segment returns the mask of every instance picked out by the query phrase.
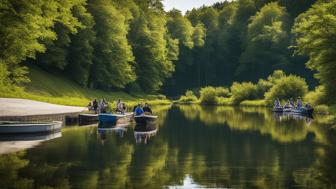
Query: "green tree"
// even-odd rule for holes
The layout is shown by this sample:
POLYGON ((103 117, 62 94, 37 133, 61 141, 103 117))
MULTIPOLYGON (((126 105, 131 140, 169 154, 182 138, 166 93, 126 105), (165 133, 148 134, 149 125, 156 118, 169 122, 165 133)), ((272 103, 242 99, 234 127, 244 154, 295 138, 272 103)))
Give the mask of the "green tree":
POLYGON ((329 1, 321 1, 315 4, 306 12, 302 14, 296 19, 293 27, 293 31, 296 35, 296 46, 295 44, 296 52, 300 55, 305 55, 309 56, 309 61, 306 63, 307 67, 318 72, 316 76, 325 88, 326 98, 328 103, 335 104, 336 100, 335 96, 336 92, 335 84, 336 80, 336 62, 335 58, 336 50, 336 2, 335 0, 329 1))
POLYGON ((29 81, 26 77, 27 69, 19 64, 29 58, 35 58, 36 53, 41 52, 39 53, 45 52, 46 48, 43 42, 56 39, 56 33, 52 30, 56 22, 57 23, 61 23, 71 31, 76 33, 76 28, 80 25, 79 21, 73 16, 71 10, 73 6, 80 4, 84 1, 80 0, 62 1, 42 1, 28 0, 24 1, 8 0, 0 1, 0 40, 1 44, 0 51, 0 62, 1 62, 7 65, 1 69, 7 69, 9 82, 13 82, 13 84, 18 84, 29 81))
POLYGON ((54 69, 64 70, 65 68, 68 64, 67 58, 68 54, 68 50, 67 50, 71 41, 70 36, 71 32, 67 27, 60 23, 56 23, 54 29, 55 33, 56 31, 57 39, 55 40, 48 40, 44 42, 47 50, 43 53, 38 55, 37 58, 38 63, 43 67, 47 69, 52 71, 54 69))
POLYGON ((251 21, 248 26, 247 35, 247 45, 245 50, 242 54, 240 60, 240 65, 236 73, 246 80, 254 81, 261 77, 265 77, 271 73, 275 69, 285 69, 289 63, 289 52, 287 48, 289 45, 288 28, 288 17, 285 8, 279 6, 277 3, 273 2, 266 5, 260 9, 255 16, 251 17, 251 21))
POLYGON ((79 7, 75 7, 73 11, 75 16, 80 20, 84 27, 75 35, 71 35, 71 43, 68 50, 69 52, 67 59, 68 59, 69 63, 66 69, 67 69, 68 74, 73 80, 79 84, 84 87, 88 86, 90 72, 92 64, 93 58, 93 44, 95 40, 95 32, 93 31, 94 21, 92 15, 88 13, 84 6, 79 7))
POLYGON ((206 30, 203 24, 199 23, 194 27, 193 35, 192 35, 194 46, 199 47, 203 47, 205 43, 206 31, 206 30))
POLYGON ((180 11, 175 9, 174 9, 169 12, 168 13, 167 27, 172 37, 180 40, 182 44, 190 48, 193 48, 194 44, 193 43, 193 28, 191 23, 187 18, 183 17, 180 11))
POLYGON ((166 22, 165 17, 161 14, 152 10, 148 10, 148 12, 142 12, 138 17, 134 19, 131 25, 131 29, 129 37, 132 45, 136 63, 136 72, 138 77, 137 82, 141 87, 141 88, 147 92, 151 92, 159 90, 166 78, 170 76, 174 69, 172 61, 177 58, 176 51, 177 45, 177 41, 167 38, 167 31, 165 26, 166 22), (170 55, 171 57, 167 56, 170 55))
POLYGON ((128 42, 127 37, 128 29, 127 21, 124 15, 114 7, 111 1, 105 0, 97 0, 99 1, 94 1, 89 4, 89 9, 94 18, 96 24, 94 28, 96 32, 96 38, 94 48, 94 56, 93 60, 94 64, 92 72, 92 81, 95 87, 108 89, 113 87, 118 88, 123 88, 128 84, 134 81, 136 77, 134 70, 134 58, 131 47, 128 42))

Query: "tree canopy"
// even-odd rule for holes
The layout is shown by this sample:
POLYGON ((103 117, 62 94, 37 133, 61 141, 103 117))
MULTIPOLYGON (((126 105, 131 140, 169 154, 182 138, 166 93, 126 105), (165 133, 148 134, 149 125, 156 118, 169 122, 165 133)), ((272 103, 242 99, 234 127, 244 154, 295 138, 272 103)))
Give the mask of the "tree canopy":
POLYGON ((0 86, 19 86, 30 81, 27 76, 29 65, 36 64, 49 72, 58 72, 71 79, 83 87, 87 87, 108 90, 138 90, 150 93, 160 91, 170 95, 182 94, 188 89, 194 89, 209 86, 230 86, 235 82, 256 82, 278 69, 284 70, 287 74, 295 74, 305 78, 311 89, 317 84, 313 77, 314 73, 324 88, 330 103, 336 103, 332 96, 336 91, 333 85, 336 80, 335 46, 336 0, 325 1, 307 0, 309 1, 269 0, 241 0, 217 3, 212 6, 205 6, 187 11, 184 15, 178 10, 165 11, 161 0, 75 0, 63 1, 51 0, 47 2, 31 0, 24 1, 4 0, 0 4, 0 86))
POLYGON ((317 71, 316 77, 320 80, 321 84, 325 86, 326 96, 326 101, 330 103, 336 103, 336 98, 334 98, 336 91, 335 85, 336 79, 336 61, 335 57, 336 51, 336 0, 326 2, 322 1, 315 4, 306 12, 302 14, 296 19, 293 27, 293 31, 296 35, 296 52, 301 55, 306 55, 310 57, 306 65, 309 68, 317 71))

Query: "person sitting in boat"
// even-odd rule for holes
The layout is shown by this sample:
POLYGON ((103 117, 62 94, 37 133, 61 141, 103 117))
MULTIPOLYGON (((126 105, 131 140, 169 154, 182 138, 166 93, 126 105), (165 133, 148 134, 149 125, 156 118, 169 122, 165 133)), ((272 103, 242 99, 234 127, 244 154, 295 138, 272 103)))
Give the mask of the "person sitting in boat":
POLYGON ((297 101, 297 108, 302 108, 302 102, 300 96, 297 101))
POLYGON ((152 113, 152 111, 148 104, 149 103, 145 103, 145 106, 143 108, 144 113, 147 114, 151 115, 152 113))
POLYGON ((305 108, 310 109, 312 109, 312 107, 308 102, 305 106, 305 108))
POLYGON ((121 99, 118 99, 117 103, 117 107, 116 111, 123 114, 125 111, 124 112, 123 102, 122 104, 121 99))
POLYGON ((96 99, 94 99, 94 101, 92 103, 93 109, 95 112, 96 115, 98 112, 98 103, 96 99))
POLYGON ((290 100, 290 105, 293 107, 295 107, 292 97, 290 100))
POLYGON ((138 104, 138 105, 135 110, 134 112, 135 116, 139 116, 144 114, 144 112, 141 106, 141 104, 138 104))
POLYGON ((107 107, 108 107, 108 103, 105 99, 104 97, 101 101, 99 107, 101 108, 99 108, 101 113, 106 113, 107 107))
POLYGON ((123 106, 123 112, 126 112, 127 108, 126 103, 123 102, 122 104, 123 106))
POLYGON ((276 99, 274 103, 274 107, 277 108, 281 108, 281 104, 279 100, 280 99, 276 99))
POLYGON ((93 109, 92 101, 91 100, 87 106, 88 110, 88 111, 92 111, 93 109))
POLYGON ((293 107, 289 99, 286 104, 285 103, 284 108, 292 108, 293 107))

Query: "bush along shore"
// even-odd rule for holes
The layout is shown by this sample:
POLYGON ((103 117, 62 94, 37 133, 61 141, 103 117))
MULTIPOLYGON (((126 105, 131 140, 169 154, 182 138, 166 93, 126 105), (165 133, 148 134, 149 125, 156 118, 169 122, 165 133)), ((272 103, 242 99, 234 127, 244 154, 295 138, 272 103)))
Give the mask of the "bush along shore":
POLYGON ((246 82, 235 82, 229 87, 215 87, 209 86, 201 88, 198 90, 189 90, 177 100, 173 103, 180 104, 191 104, 214 105, 228 105, 251 106, 257 106, 272 107, 275 100, 278 99, 284 104, 287 100, 295 100, 299 98, 303 99, 304 103, 309 103, 313 105, 317 113, 324 114, 329 114, 335 112, 335 107, 325 104, 326 100, 324 97, 324 88, 321 86, 317 86, 314 90, 310 91, 308 90, 308 86, 304 79, 295 75, 286 75, 282 70, 276 70, 265 79, 259 79, 258 83, 246 82))

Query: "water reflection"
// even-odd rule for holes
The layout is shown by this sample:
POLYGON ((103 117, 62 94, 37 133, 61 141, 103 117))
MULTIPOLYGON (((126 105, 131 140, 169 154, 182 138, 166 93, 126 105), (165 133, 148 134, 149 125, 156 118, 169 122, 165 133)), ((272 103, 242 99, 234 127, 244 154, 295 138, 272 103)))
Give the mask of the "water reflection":
MULTIPOLYGON (((305 140, 310 133, 316 136, 321 135, 320 130, 314 125, 324 125, 319 123, 319 119, 324 119, 319 117, 314 120, 311 118, 298 115, 286 114, 274 114, 270 109, 259 107, 245 107, 241 108, 225 106, 221 107, 184 106, 178 106, 178 107, 187 119, 193 121, 200 121, 209 126, 219 124, 225 124, 233 130, 238 130, 243 132, 248 131, 256 131, 263 135, 270 135, 273 140, 284 143, 299 142, 305 140)), ((323 136, 321 142, 323 141, 323 136)))
POLYGON ((147 144, 147 141, 153 136, 155 136, 158 130, 155 123, 151 124, 137 124, 134 129, 134 136, 137 144, 138 143, 142 143, 147 144))
POLYGON ((310 125, 313 121, 313 117, 311 116, 305 116, 297 114, 293 114, 289 112, 277 113, 279 112, 273 112, 273 116, 275 119, 276 120, 282 122, 280 121, 289 120, 294 120, 303 121, 308 125, 310 125))
POLYGON ((93 126, 68 128, 63 130, 63 136, 44 143, 38 147, 23 151, 4 155, 0 155, 0 188, 164 188, 188 187, 221 188, 334 188, 336 183, 335 172, 336 146, 336 130, 320 122, 318 116, 309 124, 304 120, 292 118, 285 118, 280 121, 276 119, 270 110, 262 108, 207 107, 195 106, 179 106, 164 110, 158 120, 160 124, 153 127, 136 127, 129 126, 122 137, 112 129, 105 132, 103 146, 101 142, 100 127, 93 126), (159 129, 155 137, 147 138, 147 145, 137 145, 137 133, 154 131, 159 129))
POLYGON ((0 137, 0 154, 6 154, 15 152, 20 151, 26 149, 35 147, 39 145, 44 141, 46 141, 61 137, 63 133, 59 132, 54 132, 56 133, 28 134, 6 134, 8 135, 1 134, 0 137))
POLYGON ((114 125, 116 124, 103 123, 99 123, 98 126, 97 132, 102 142, 103 141, 105 140, 107 135, 116 133, 119 137, 123 137, 125 132, 127 131, 127 127, 129 126, 129 123, 124 124, 120 124, 114 125))

